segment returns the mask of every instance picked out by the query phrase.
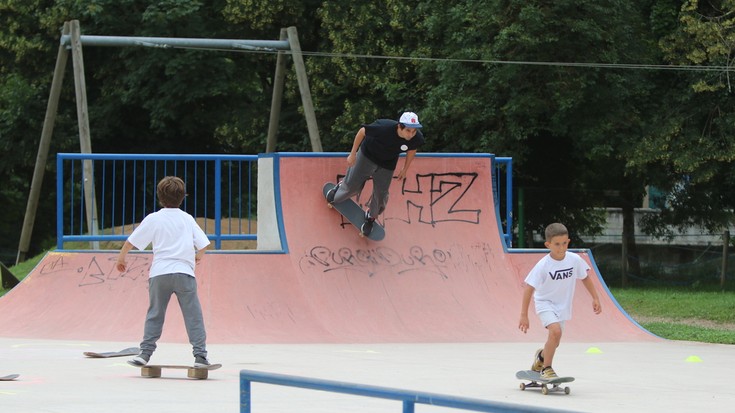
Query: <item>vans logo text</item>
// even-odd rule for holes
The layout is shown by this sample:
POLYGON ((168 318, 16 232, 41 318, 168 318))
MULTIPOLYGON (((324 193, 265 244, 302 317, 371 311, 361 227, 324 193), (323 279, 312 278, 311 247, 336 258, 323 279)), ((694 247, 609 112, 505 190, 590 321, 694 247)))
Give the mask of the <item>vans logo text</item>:
POLYGON ((570 278, 573 276, 573 268, 570 268, 566 269, 558 270, 553 273, 549 273, 550 276, 552 280, 561 280, 565 279, 570 278))

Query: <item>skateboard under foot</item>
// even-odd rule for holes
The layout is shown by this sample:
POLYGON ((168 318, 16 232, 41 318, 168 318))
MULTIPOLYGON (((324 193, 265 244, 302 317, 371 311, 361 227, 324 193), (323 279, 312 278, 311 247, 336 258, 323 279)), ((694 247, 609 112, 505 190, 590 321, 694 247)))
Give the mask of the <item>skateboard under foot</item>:
MULTIPOLYGON (((361 227, 365 220, 365 211, 356 203, 351 199, 349 199, 339 203, 326 203, 330 208, 334 208, 356 228, 360 237, 366 237, 374 241, 381 241, 385 236, 385 230, 376 220, 373 224, 373 227, 370 233, 366 235, 361 232, 361 227)), ((326 200, 327 193, 336 186, 335 184, 328 182, 323 185, 323 194, 326 200)))
POLYGON ((187 378, 200 379, 208 379, 208 371, 218 369, 223 366, 220 364, 214 364, 204 367, 198 367, 182 365, 149 365, 139 366, 129 362, 128 363, 132 365, 141 368, 141 376, 149 378, 157 378, 161 377, 163 369, 187 369, 187 378))
POLYGON ((524 390, 527 388, 540 388, 542 394, 546 395, 552 392, 564 392, 565 394, 569 394, 571 390, 568 386, 561 387, 560 384, 571 382, 575 380, 574 377, 560 377, 552 379, 546 379, 542 378, 539 372, 528 370, 521 370, 516 373, 516 378, 520 380, 530 381, 530 383, 520 383, 520 389, 524 390))

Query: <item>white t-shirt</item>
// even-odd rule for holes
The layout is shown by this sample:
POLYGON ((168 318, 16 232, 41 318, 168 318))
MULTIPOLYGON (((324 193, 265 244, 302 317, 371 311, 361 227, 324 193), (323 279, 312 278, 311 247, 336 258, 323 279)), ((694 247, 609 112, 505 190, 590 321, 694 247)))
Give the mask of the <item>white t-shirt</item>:
POLYGON ((164 274, 177 273, 183 273, 194 276, 195 260, 196 251, 209 245, 210 241, 191 215, 178 208, 163 208, 146 216, 141 223, 128 238, 129 242, 139 250, 144 250, 152 242, 153 254, 153 261, 150 269, 149 278, 164 274))
POLYGON ((549 253, 539 261, 529 273, 525 280, 526 283, 534 288, 534 302, 537 314, 546 311, 554 311, 562 321, 571 319, 573 298, 577 280, 586 278, 589 266, 578 254, 567 251, 563 260, 555 260, 549 253))

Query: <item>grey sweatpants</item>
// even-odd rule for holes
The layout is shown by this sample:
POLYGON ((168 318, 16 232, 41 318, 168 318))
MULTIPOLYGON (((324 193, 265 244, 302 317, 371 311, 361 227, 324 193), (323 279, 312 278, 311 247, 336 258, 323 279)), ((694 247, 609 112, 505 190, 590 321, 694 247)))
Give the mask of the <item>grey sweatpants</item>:
POLYGON ((367 180, 372 178, 373 182, 373 192, 368 204, 371 217, 376 217, 383 213, 388 202, 389 190, 394 171, 379 166, 363 155, 361 151, 357 151, 355 164, 348 168, 345 177, 339 186, 334 198, 334 202, 337 203, 344 201, 361 192, 367 180))
POLYGON ((206 335, 201 308, 197 293, 197 285, 195 277, 181 273, 174 273, 156 276, 149 279, 149 305, 144 328, 144 338, 140 345, 141 352, 151 354, 155 351, 157 341, 161 336, 167 308, 171 295, 175 294, 180 306, 188 336, 193 349, 193 356, 201 355, 206 357, 206 335))

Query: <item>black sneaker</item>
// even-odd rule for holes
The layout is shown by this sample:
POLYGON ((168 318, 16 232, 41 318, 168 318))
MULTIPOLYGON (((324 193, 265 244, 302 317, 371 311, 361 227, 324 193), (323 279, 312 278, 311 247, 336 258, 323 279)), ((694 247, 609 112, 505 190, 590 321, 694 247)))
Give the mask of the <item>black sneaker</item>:
POLYGON ((136 356, 131 360, 127 362, 130 364, 136 366, 143 366, 147 364, 149 362, 151 355, 146 353, 140 353, 140 354, 136 356))
POLYGON ((367 236, 371 233, 375 219, 375 218, 371 217, 369 211, 365 211, 365 220, 360 229, 362 234, 366 235, 367 236))
POLYGON ((335 186, 327 192, 326 197, 327 200, 329 204, 333 204, 334 202, 334 198, 339 187, 339 184, 338 184, 335 186))
POLYGON ((207 367, 211 365, 211 364, 206 357, 207 356, 198 355, 196 357, 195 355, 195 360, 194 367, 207 367))

